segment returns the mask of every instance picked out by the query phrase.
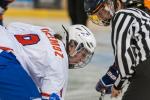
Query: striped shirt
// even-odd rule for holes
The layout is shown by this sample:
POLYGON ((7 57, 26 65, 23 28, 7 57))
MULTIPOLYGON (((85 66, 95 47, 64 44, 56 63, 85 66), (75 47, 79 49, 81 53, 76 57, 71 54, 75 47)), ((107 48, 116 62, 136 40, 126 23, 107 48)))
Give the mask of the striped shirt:
POLYGON ((125 80, 127 80, 132 77, 132 76, 135 71, 136 66, 143 61, 150 57, 150 16, 145 12, 137 8, 129 8, 127 9, 123 9, 116 12, 112 20, 112 34, 111 39, 113 50, 114 50, 115 62, 119 69, 120 74, 115 83, 115 85, 116 89, 120 89, 122 88, 124 83, 125 83, 125 80))

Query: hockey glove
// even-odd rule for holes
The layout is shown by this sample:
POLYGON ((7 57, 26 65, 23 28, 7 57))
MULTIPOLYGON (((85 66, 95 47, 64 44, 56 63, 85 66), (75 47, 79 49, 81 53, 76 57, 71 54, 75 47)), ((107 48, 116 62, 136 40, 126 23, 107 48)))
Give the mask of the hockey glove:
POLYGON ((116 80, 118 76, 119 72, 118 74, 118 70, 117 67, 113 65, 112 67, 111 65, 107 72, 98 82, 96 86, 96 90, 99 92, 102 92, 104 89, 106 94, 111 94, 111 88, 116 80))
POLYGON ((56 93, 52 93, 49 100, 60 100, 60 98, 56 93))

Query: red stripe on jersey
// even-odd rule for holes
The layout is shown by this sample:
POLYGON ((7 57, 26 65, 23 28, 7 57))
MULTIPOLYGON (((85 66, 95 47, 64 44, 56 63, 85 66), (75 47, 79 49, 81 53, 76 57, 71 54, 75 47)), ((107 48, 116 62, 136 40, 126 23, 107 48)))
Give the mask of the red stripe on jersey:
POLYGON ((13 51, 13 49, 6 47, 0 46, 0 49, 6 51, 13 51))
POLYGON ((46 93, 41 93, 41 95, 46 97, 50 97, 50 94, 46 93))

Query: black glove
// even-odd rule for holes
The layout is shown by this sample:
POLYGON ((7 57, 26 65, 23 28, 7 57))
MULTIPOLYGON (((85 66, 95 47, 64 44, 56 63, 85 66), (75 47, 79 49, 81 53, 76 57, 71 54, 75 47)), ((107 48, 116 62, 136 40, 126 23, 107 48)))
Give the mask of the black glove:
POLYGON ((104 89, 106 94, 111 94, 111 88, 116 80, 119 74, 118 72, 118 68, 117 67, 113 65, 112 67, 111 65, 107 72, 98 82, 96 86, 96 90, 99 92, 102 92, 104 89))

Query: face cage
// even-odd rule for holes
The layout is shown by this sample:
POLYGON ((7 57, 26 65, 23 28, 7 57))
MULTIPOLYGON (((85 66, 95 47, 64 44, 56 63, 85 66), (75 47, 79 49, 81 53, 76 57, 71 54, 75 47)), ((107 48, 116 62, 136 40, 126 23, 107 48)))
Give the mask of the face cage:
POLYGON ((89 15, 89 19, 95 24, 101 26, 109 26, 110 24, 110 19, 106 20, 99 19, 97 15, 89 15))
POLYGON ((105 19, 105 20, 100 17, 99 14, 100 10, 105 10, 109 12, 111 16, 112 14, 112 17, 115 10, 114 9, 114 4, 112 0, 108 0, 104 2, 99 5, 96 9, 100 9, 95 11, 97 11, 96 13, 94 10, 94 13, 89 14, 89 19, 95 24, 101 26, 109 26, 110 24, 110 20, 112 19, 105 19))
POLYGON ((78 43, 75 51, 72 56, 73 56, 80 52, 81 51, 83 50, 81 49, 86 49, 88 53, 87 53, 85 58, 82 62, 75 64, 71 64, 69 65, 69 69, 76 69, 85 67, 91 60, 94 53, 90 53, 90 51, 89 51, 85 48, 83 43, 80 43, 79 45, 78 43))
MULTIPOLYGON (((83 48, 87 49, 86 48, 85 48, 83 43, 77 43, 77 42, 73 40, 76 46, 74 53, 69 56, 73 56, 72 57, 75 55, 79 52, 81 52, 79 51, 83 48)), ((87 50, 87 51, 88 51, 89 50, 87 50)))
POLYGON ((77 69, 85 67, 88 63, 90 63, 91 60, 94 54, 93 52, 92 54, 91 54, 85 58, 85 60, 79 63, 75 64, 69 64, 69 69, 77 69))

